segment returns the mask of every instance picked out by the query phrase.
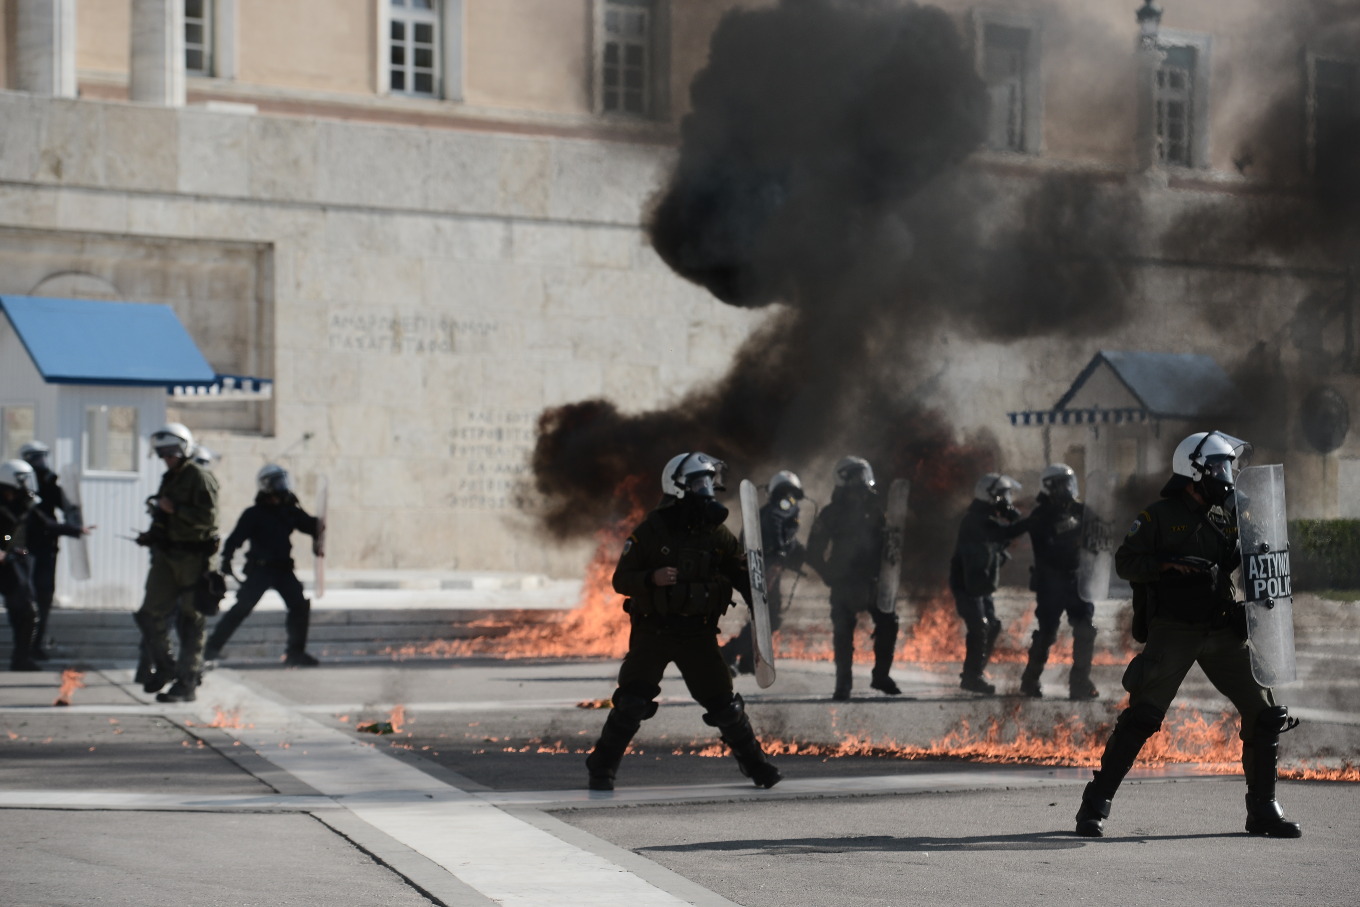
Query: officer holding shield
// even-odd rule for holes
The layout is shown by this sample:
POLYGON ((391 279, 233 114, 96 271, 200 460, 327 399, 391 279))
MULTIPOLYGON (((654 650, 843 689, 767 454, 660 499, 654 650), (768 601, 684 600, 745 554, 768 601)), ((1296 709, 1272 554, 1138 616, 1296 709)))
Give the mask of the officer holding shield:
POLYGON ((766 758, 745 711, 742 697, 733 691, 732 677, 717 644, 718 620, 731 604, 734 590, 750 602, 751 592, 744 551, 735 536, 723 525, 729 510, 715 499, 715 491, 722 490, 725 464, 706 454, 692 451, 672 458, 662 471, 663 500, 628 537, 612 579, 615 591, 628 597, 624 607, 631 619, 629 643, 605 725, 586 761, 590 790, 613 790, 617 767, 642 722, 656 713, 661 680, 667 665, 675 662, 692 697, 705 708, 704 723, 716 728, 732 752, 742 773, 759 786, 768 789, 782 779, 778 770, 766 758))
POLYGON ((1279 737, 1298 723, 1276 701, 1273 690, 1253 677, 1243 606, 1236 601, 1230 574, 1241 562, 1237 520, 1231 510, 1234 503, 1233 464, 1251 448, 1245 442, 1217 431, 1195 433, 1179 443, 1172 457, 1172 476, 1162 490, 1162 498, 1138 514, 1115 556, 1116 572, 1134 587, 1135 638, 1146 645, 1127 667, 1122 683, 1130 695, 1129 706, 1119 715, 1093 779, 1085 788, 1075 823, 1078 836, 1101 837, 1112 799, 1147 739, 1157 732, 1187 672, 1196 662, 1219 691, 1229 698, 1240 714, 1243 770, 1247 786, 1247 833, 1292 839, 1301 835, 1300 824, 1286 820, 1275 795, 1279 737))

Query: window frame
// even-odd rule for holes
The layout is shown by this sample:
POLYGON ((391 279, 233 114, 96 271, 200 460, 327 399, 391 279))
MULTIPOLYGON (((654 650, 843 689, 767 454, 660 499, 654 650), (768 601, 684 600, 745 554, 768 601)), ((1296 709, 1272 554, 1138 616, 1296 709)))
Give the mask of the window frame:
MULTIPOLYGON (((83 406, 81 457, 83 474, 91 475, 124 476, 139 474, 141 447, 142 412, 140 407, 132 403, 114 404, 87 403, 83 406), (129 469, 112 468, 108 466, 94 466, 92 458, 95 448, 94 438, 91 431, 91 411, 102 410, 106 412, 113 409, 122 409, 131 410, 133 417, 133 425, 131 433, 131 451, 129 469)), ((108 435, 106 415, 103 435, 108 435)))
POLYGON ((188 8, 189 0, 183 0, 184 10, 183 23, 184 33, 185 74, 190 77, 211 78, 216 74, 216 17, 218 12, 216 0, 197 0, 201 5, 201 16, 191 17, 188 8), (188 31, 191 24, 199 24, 203 32, 203 41, 198 43, 190 43, 188 31), (196 49, 202 54, 203 66, 198 68, 189 65, 189 54, 196 49))
POLYGON ((1044 96, 1042 80, 1043 48, 1043 20, 1039 15, 1000 9, 980 8, 972 12, 975 68, 980 78, 987 84, 988 47, 986 39, 988 28, 992 27, 1024 32, 1026 37, 1024 65, 1020 78, 1020 101, 1022 119, 1018 133, 1018 147, 1001 147, 992 142, 990 120, 984 146, 988 151, 1004 154, 1038 155, 1043 153, 1043 126, 1044 96))
MULTIPOLYGON (((1338 54, 1322 53, 1306 50, 1304 55, 1305 71, 1305 171, 1311 177, 1318 177, 1317 145, 1319 120, 1318 115, 1318 63, 1348 66, 1354 70, 1356 81, 1355 94, 1358 107, 1360 107, 1360 57, 1338 54)), ((1360 116, 1360 108, 1355 112, 1360 116)))
POLYGON ((465 78, 465 57, 463 39, 466 29, 465 0, 432 0, 433 18, 436 32, 433 46, 435 61, 434 91, 430 94, 413 92, 405 88, 393 90, 391 77, 392 69, 391 59, 392 43, 391 33, 393 0, 376 0, 376 31, 379 45, 376 57, 375 90, 380 95, 417 101, 442 101, 459 102, 463 101, 465 78))
POLYGON ((1159 125, 1158 107, 1159 103, 1158 81, 1166 59, 1160 59, 1146 90, 1151 93, 1149 100, 1150 124, 1154 166, 1170 169, 1191 170, 1209 169, 1210 163, 1210 126, 1211 84, 1210 80, 1212 39, 1207 35, 1164 29, 1158 35, 1157 48, 1163 55, 1172 48, 1187 48, 1194 52, 1187 123, 1190 133, 1187 145, 1189 160, 1185 163, 1164 160, 1163 143, 1159 125))
POLYGON ((662 121, 669 117, 669 83, 670 55, 669 51, 670 13, 668 0, 593 0, 592 106, 596 115, 634 122, 662 121), (645 73, 641 94, 644 106, 640 113, 622 108, 612 109, 606 107, 606 57, 611 41, 607 27, 610 11, 625 11, 630 8, 644 10, 647 18, 645 73))
POLYGON ((14 459, 19 457, 19 448, 37 438, 37 403, 29 401, 12 400, 0 402, 0 459, 14 459), (18 434, 16 438, 10 435, 8 414, 9 410, 29 410, 31 427, 27 435, 18 434))

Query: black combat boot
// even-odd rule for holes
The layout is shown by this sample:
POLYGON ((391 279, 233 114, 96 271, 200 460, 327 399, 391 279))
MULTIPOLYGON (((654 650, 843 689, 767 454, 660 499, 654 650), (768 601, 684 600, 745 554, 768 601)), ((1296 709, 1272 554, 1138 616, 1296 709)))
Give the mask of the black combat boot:
POLYGON ((192 682, 187 682, 177 679, 168 691, 156 694, 156 701, 164 703, 195 702, 196 698, 196 684, 192 682))
POLYGON ((1097 632, 1093 624, 1085 623, 1073 627, 1073 663, 1069 678, 1069 698, 1073 701, 1082 701, 1098 698, 1099 694, 1090 677, 1091 666, 1097 632))
POLYGON ((614 789, 614 781, 618 767, 633 737, 639 729, 642 721, 656 713, 657 703, 634 696, 616 694, 613 707, 608 716, 601 734, 586 761, 588 772, 588 786, 590 790, 609 791, 614 789))
POLYGON ((1119 716, 1102 755, 1101 768, 1094 772, 1093 779, 1084 789, 1081 806, 1076 816, 1075 834, 1090 837, 1103 837, 1103 822, 1110 814, 1111 802, 1122 781, 1132 767, 1146 740, 1160 728, 1164 713, 1148 705, 1138 705, 1125 709, 1119 716))
POLYGON ((965 638, 965 657, 962 670, 960 687, 967 691, 989 695, 995 694, 995 686, 988 682, 983 675, 983 669, 986 663, 986 630, 980 628, 979 632, 974 632, 970 629, 965 638))
POLYGON ((897 616, 893 614, 879 620, 873 635, 875 663, 871 677, 871 687, 888 695, 901 695, 901 688, 890 678, 890 671, 894 658, 899 624, 897 616))
POLYGON ((1053 634, 1046 634, 1041 630, 1035 630, 1032 634, 1027 663, 1021 676, 1020 691, 1022 695, 1037 698, 1042 698, 1041 675, 1049 656, 1050 649, 1054 639, 1053 634))
POLYGON ((1283 808, 1276 799, 1276 789, 1279 739, 1281 733, 1297 726, 1297 720, 1289 717, 1285 707, 1277 706, 1265 710, 1257 716, 1255 741, 1244 742, 1242 761, 1248 790, 1246 796, 1247 817, 1245 829, 1249 834, 1286 838, 1298 838, 1302 835, 1300 823, 1285 820, 1283 808))
POLYGON ((756 786, 770 789, 782 779, 782 775, 773 764, 768 761, 745 712, 742 697, 734 695, 729 705, 717 712, 706 713, 702 718, 706 723, 719 729, 723 741, 729 746, 743 775, 750 777, 756 786))

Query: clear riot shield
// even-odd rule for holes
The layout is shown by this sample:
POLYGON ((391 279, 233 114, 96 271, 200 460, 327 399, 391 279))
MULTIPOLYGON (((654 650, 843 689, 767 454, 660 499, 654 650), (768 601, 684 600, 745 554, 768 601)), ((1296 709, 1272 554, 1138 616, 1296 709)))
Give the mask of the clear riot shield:
POLYGON ((879 611, 892 614, 896 609, 896 603, 900 584, 904 537, 908 507, 910 484, 906 479, 896 479, 891 483, 885 513, 885 529, 876 604, 879 611))
POLYGON ((766 688, 773 684, 775 676, 771 621, 766 596, 766 584, 758 496, 755 485, 749 479, 740 482, 740 497, 743 525, 743 536, 750 580, 754 645, 755 676, 759 687, 766 688))
POLYGON ((1078 590, 1083 601, 1094 602, 1108 599, 1113 567, 1115 543, 1115 493, 1117 474, 1107 471, 1096 471, 1086 475, 1078 566, 1078 590))
MULTIPOLYGON (((90 562, 87 538, 82 534, 65 540, 62 548, 67 554, 68 568, 72 579, 79 581, 89 580, 91 576, 90 562)), ((61 484, 68 500, 76 513, 62 515, 68 523, 83 526, 83 511, 81 505, 81 483, 79 470, 73 464, 61 472, 61 484)))
POLYGON ((1235 484, 1236 506, 1242 555, 1242 579, 1252 671, 1257 681, 1268 688, 1296 680, 1289 545, 1287 531, 1283 466, 1276 464, 1244 468, 1238 473, 1235 484))
POLYGON ((325 595, 325 561, 328 497, 328 480, 323 476, 319 478, 315 514, 318 521, 318 529, 313 541, 314 567, 314 581, 313 594, 315 599, 320 600, 325 595))

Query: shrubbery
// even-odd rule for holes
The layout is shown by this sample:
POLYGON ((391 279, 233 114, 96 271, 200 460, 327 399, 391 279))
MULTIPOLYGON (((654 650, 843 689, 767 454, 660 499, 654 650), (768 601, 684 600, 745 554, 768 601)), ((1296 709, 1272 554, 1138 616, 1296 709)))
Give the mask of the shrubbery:
POLYGON ((1297 520, 1289 522, 1290 567, 1294 592, 1324 589, 1360 589, 1360 520, 1350 519, 1331 520, 1297 520))

